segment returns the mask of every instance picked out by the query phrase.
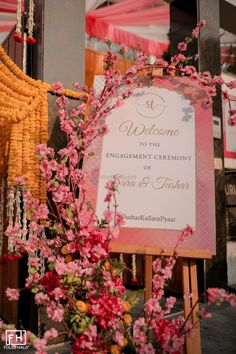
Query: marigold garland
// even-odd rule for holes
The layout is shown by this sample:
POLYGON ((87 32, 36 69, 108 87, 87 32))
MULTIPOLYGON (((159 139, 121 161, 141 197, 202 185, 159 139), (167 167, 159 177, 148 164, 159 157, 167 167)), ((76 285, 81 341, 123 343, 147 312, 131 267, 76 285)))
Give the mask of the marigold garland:
MULTIPOLYGON (((38 161, 35 156, 35 147, 37 144, 46 143, 48 138, 48 111, 47 92, 56 93, 51 84, 43 82, 39 80, 35 80, 26 75, 9 57, 5 52, 2 46, 0 46, 0 145, 0 177, 7 176, 7 185, 11 187, 14 183, 14 179, 18 176, 24 175, 28 186, 35 198, 39 198, 43 201, 45 198, 45 188, 44 183, 38 171, 38 161)), ((87 94, 65 89, 60 94, 76 99, 80 99, 84 97, 88 98, 87 94)))

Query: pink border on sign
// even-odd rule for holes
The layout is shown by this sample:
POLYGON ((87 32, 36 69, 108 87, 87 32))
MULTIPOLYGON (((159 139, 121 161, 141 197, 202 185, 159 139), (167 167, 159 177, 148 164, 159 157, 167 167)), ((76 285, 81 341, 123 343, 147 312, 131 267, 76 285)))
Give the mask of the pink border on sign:
MULTIPOLYGON (((236 159, 236 152, 231 151, 227 151, 226 148, 227 137, 226 134, 226 130, 227 118, 228 118, 225 111, 226 109, 226 107, 227 101, 223 100, 223 127, 224 145, 224 157, 227 158, 236 159)), ((235 101, 236 103, 236 96, 234 96, 230 95, 229 97, 230 101, 235 101)))
MULTIPOLYGON (((206 96, 206 92, 204 88, 200 88, 196 82, 188 78, 172 77, 164 77, 157 80, 156 86, 173 91, 185 96, 188 99, 195 110, 196 128, 196 210, 196 229, 193 236, 184 242, 179 248, 182 254, 188 256, 194 255, 195 258, 207 258, 216 253, 215 244, 215 198, 214 175, 213 137, 212 118, 212 110, 205 105, 206 96)), ((122 227, 120 234, 117 239, 112 240, 112 248, 117 252, 123 252, 127 249, 128 254, 132 248, 132 252, 143 253, 139 251, 146 249, 146 253, 155 254, 150 249, 174 249, 178 238, 179 230, 128 228, 122 227)), ((89 198, 96 205, 97 192, 102 146, 102 138, 98 138, 94 143, 92 150, 96 156, 87 160, 84 167, 87 174, 87 183, 89 198)), ((188 224, 188 220, 186 220, 186 225, 188 224)))

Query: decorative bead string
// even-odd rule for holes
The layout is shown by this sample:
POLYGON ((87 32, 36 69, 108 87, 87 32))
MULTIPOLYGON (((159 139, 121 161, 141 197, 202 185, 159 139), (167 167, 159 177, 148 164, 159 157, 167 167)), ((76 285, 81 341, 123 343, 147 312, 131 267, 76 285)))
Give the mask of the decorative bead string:
POLYGON ((24 33, 24 37, 23 50, 22 68, 23 72, 26 73, 27 71, 27 43, 26 41, 27 35, 28 34, 24 33))
POLYGON ((33 0, 29 0, 28 21, 27 20, 28 36, 24 33, 22 36, 22 18, 24 1, 22 0, 17 0, 16 24, 16 29, 14 34, 13 37, 17 42, 26 42, 31 44, 35 44, 36 40, 33 36, 34 20, 34 2, 33 0))
POLYGON ((15 40, 19 42, 23 42, 24 40, 24 38, 22 36, 22 0, 17 0, 17 4, 16 21, 16 28, 14 36, 13 36, 15 40))
POLYGON ((136 274, 136 256, 134 253, 132 256, 132 281, 135 282, 137 281, 136 274))
MULTIPOLYGON (((13 226, 14 212, 14 203, 15 197, 14 188, 10 187, 7 190, 7 200, 6 211, 6 215, 8 223, 9 226, 13 226)), ((7 246, 8 252, 13 252, 14 248, 12 243, 9 237, 8 240, 8 248, 7 246)))
POLYGON ((21 215, 22 211, 21 206, 21 191, 19 190, 16 191, 15 200, 15 223, 17 223, 20 227, 22 226, 21 221, 21 215))
POLYGON ((35 37, 34 39, 33 37, 34 19, 34 2, 33 0, 29 0, 29 4, 28 21, 28 35, 27 42, 31 44, 34 44, 36 41, 35 37))
POLYGON ((2 253, 3 243, 4 225, 4 200, 5 182, 5 178, 3 178, 1 179, 0 196, 0 257, 2 253))
MULTIPOLYGON (((42 256, 42 252, 41 250, 39 251, 40 265, 41 265, 40 270, 41 276, 44 276, 45 272, 45 260, 42 256)), ((42 235, 42 239, 46 239, 45 231, 43 229, 42 235)))
MULTIPOLYGON (((119 258, 120 263, 124 263, 124 260, 123 255, 124 254, 120 253, 119 258)), ((123 270, 120 275, 120 277, 123 281, 123 270)))
POLYGON ((22 223, 23 233, 22 238, 24 242, 25 240, 26 242, 28 233, 27 224, 27 220, 26 205, 26 201, 24 196, 22 196, 22 223))

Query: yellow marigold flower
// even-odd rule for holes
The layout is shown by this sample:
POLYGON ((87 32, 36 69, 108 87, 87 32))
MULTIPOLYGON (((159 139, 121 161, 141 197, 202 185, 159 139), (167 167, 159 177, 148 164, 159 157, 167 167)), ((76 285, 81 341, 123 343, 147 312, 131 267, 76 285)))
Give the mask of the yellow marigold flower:
POLYGON ((127 346, 128 342, 128 341, 125 337, 123 340, 122 347, 123 347, 127 346))
POLYGON ((65 263, 68 263, 72 261, 73 259, 73 258, 72 254, 68 254, 64 257, 65 263))
POLYGON ((104 268, 107 270, 111 269, 110 268, 110 262, 108 261, 107 260, 104 264, 104 268))
POLYGON ((79 311, 83 312, 87 312, 88 310, 88 304, 87 304, 84 302, 80 300, 79 299, 76 303, 76 306, 79 311))
POLYGON ((128 301, 124 301, 123 306, 125 311, 130 311, 131 307, 131 305, 128 301))
POLYGON ((67 244, 63 246, 61 250, 61 254, 64 255, 66 255, 70 253, 68 249, 68 245, 67 244))
POLYGON ((132 321, 132 318, 130 314, 125 314, 123 318, 124 323, 128 326, 130 326, 132 321))
POLYGON ((121 350, 119 346, 117 345, 112 345, 110 348, 110 353, 113 354, 120 354, 121 352, 121 350))

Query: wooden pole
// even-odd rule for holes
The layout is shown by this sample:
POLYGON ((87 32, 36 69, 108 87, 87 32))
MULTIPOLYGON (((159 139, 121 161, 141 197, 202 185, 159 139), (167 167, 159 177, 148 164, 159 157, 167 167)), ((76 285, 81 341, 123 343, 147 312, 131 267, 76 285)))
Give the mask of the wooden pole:
POLYGON ((201 348, 200 325, 198 320, 197 313, 199 310, 199 305, 197 304, 198 298, 197 270, 196 260, 191 259, 183 259, 183 286, 184 304, 184 308, 185 318, 189 317, 189 321, 194 325, 193 334, 190 338, 186 336, 186 354, 202 354, 201 348))
POLYGON ((152 294, 152 256, 148 255, 149 256, 145 256, 145 301, 146 301, 151 298, 152 294))

